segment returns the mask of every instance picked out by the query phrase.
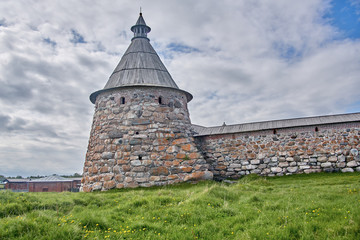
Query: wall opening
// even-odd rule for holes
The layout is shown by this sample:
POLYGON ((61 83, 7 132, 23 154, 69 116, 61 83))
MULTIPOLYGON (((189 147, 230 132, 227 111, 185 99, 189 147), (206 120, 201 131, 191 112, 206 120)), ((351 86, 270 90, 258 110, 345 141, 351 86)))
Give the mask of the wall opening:
POLYGON ((120 99, 120 103, 123 104, 125 104, 125 97, 121 97, 120 99))
POLYGON ((273 129, 273 134, 277 134, 277 130, 275 129, 273 129))
POLYGON ((48 188, 46 187, 42 189, 42 192, 48 192, 48 188))
POLYGON ((142 156, 138 156, 139 160, 142 160, 142 156))
POLYGON ((158 100, 159 104, 163 104, 163 100, 161 96, 158 98, 158 100))
POLYGON ((318 127, 315 127, 315 132, 318 132, 319 131, 318 127))
POLYGON ((136 135, 140 134, 138 133, 140 132, 135 132, 136 135))

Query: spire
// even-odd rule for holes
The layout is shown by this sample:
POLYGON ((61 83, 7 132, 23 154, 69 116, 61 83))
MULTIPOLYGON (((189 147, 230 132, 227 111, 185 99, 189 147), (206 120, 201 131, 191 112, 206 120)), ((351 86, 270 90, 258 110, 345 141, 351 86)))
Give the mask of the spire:
POLYGON ((146 24, 141 12, 140 10, 140 15, 135 25, 130 28, 134 32, 134 36, 131 41, 130 45, 121 59, 119 63, 111 75, 108 81, 103 89, 95 92, 90 95, 90 99, 92 103, 95 103, 97 95, 105 91, 118 88, 134 86, 161 87, 175 89, 185 93, 189 102, 193 96, 189 93, 178 88, 177 84, 174 81, 154 49, 151 45, 149 39, 147 38, 147 34, 151 29, 146 24))
POLYGON ((140 11, 139 17, 135 25, 131 27, 131 31, 134 32, 134 36, 133 39, 138 38, 147 38, 149 40, 147 37, 147 32, 148 34, 151 30, 151 28, 150 27, 146 25, 145 21, 142 15, 141 8, 140 11))

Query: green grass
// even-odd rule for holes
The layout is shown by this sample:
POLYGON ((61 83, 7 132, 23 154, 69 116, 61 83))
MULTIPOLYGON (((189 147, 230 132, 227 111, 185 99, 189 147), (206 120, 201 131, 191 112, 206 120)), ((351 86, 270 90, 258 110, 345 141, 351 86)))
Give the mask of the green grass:
POLYGON ((22 193, 0 192, 0 239, 360 239, 360 173, 348 174, 323 174, 297 175, 269 178, 265 178, 249 175, 230 185, 224 183, 208 182, 151 188, 131 189, 89 193, 22 193))

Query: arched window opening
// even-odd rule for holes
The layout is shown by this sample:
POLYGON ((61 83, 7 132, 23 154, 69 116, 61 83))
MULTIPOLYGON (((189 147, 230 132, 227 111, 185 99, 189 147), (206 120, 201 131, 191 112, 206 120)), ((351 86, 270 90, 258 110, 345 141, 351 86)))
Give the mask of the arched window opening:
POLYGON ((273 129, 273 134, 277 134, 277 130, 275 129, 273 129))
POLYGON ((134 133, 137 135, 140 133, 138 132, 134 133))
POLYGON ((120 99, 120 103, 123 104, 125 104, 125 97, 121 97, 120 99))
POLYGON ((319 131, 318 127, 315 127, 315 132, 318 132, 319 131))
POLYGON ((159 104, 163 104, 163 100, 161 96, 158 98, 158 100, 159 104))

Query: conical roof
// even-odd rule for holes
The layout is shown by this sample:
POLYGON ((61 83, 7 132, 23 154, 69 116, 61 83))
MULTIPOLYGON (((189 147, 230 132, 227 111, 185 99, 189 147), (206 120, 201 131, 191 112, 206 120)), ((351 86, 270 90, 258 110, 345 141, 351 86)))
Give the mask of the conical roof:
POLYGON ((95 103, 98 94, 107 90, 123 87, 136 86, 162 87, 176 89, 186 93, 188 101, 192 100, 192 95, 186 91, 180 90, 154 49, 151 45, 150 41, 147 37, 147 33, 151 31, 151 28, 147 26, 141 12, 140 15, 135 25, 130 28, 134 33, 134 37, 133 37, 130 45, 117 66, 111 75, 103 90, 97 91, 90 95, 91 102, 95 103))

